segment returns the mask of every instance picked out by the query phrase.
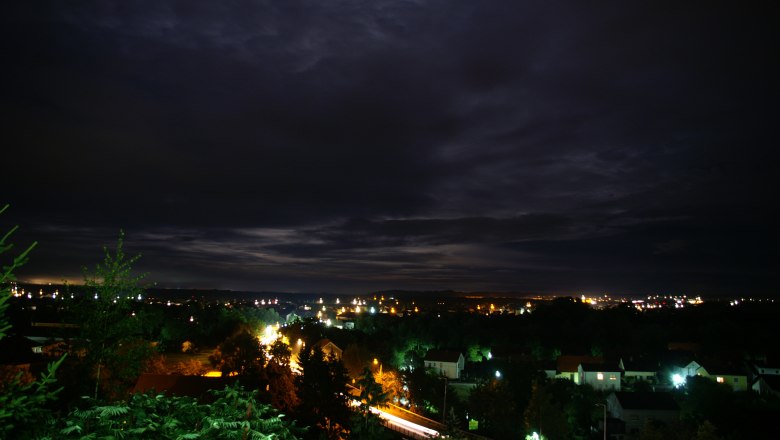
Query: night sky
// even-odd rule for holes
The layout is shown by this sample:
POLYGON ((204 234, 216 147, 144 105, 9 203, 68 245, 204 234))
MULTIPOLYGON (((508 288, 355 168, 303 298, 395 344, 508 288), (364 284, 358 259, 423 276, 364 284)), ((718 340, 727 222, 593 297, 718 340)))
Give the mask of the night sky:
POLYGON ((388 289, 577 293, 774 294, 778 279, 776 158, 778 25, 766 2, 393 1, 99 1, 91 2, 14 2, 3 7, 1 34, 2 181, 0 203, 11 203, 0 226, 21 225, 14 239, 21 246, 37 240, 40 244, 18 276, 28 281, 80 281, 82 265, 94 266, 124 228, 128 252, 143 254, 136 267, 161 286, 267 291, 357 293, 388 289))

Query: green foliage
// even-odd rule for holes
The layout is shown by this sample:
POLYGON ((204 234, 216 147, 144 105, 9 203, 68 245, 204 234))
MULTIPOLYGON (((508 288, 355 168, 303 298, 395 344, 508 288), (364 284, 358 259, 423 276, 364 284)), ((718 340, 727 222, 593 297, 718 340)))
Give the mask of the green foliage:
MULTIPOLYGON (((2 271, 0 271, 0 287, 2 287, 0 298, 0 339, 4 338, 11 327, 6 317, 5 312, 8 306, 8 301, 10 297, 10 290, 6 284, 15 280, 14 271, 25 264, 28 260, 28 255, 37 244, 37 241, 18 255, 14 257, 9 265, 2 266, 2 271)), ((0 255, 4 254, 12 249, 14 245, 8 240, 18 228, 18 226, 14 226, 0 238, 0 255)), ((0 209, 0 214, 7 210, 8 206, 7 204, 0 209)))
POLYGON ((57 381, 55 375, 57 370, 65 358, 64 356, 57 361, 49 364, 46 370, 37 381, 24 385, 19 380, 19 375, 0 390, 0 438, 32 436, 39 431, 47 424, 51 423, 51 412, 45 405, 54 400, 62 388, 53 389, 57 381))
POLYGON ((408 370, 403 373, 403 379, 407 386, 409 399, 416 412, 423 413, 428 416, 433 416, 440 413, 440 410, 443 405, 444 395, 443 382, 442 378, 420 366, 410 371, 408 370))
POLYGON ((151 344, 144 340, 143 320, 132 315, 136 297, 144 292, 139 284, 145 275, 134 275, 132 266, 141 256, 128 257, 124 252, 124 233, 120 232, 115 250, 104 249, 104 259, 91 273, 84 269, 87 295, 76 300, 72 307, 81 329, 81 343, 86 355, 82 360, 93 380, 93 398, 103 397, 110 399, 121 398, 133 384, 154 352, 151 344))
POLYGON ((61 421, 56 438, 71 438, 178 439, 297 439, 303 430, 283 420, 283 416, 269 406, 257 403, 255 393, 248 393, 239 387, 227 387, 220 391, 213 391, 216 400, 211 404, 199 403, 190 397, 167 397, 163 395, 135 394, 127 401, 117 402, 111 405, 101 405, 91 399, 85 409, 75 410, 61 421))
MULTIPOLYGON (((56 381, 55 373, 65 358, 64 356, 56 362, 49 364, 39 380, 29 383, 23 383, 21 370, 9 383, 0 384, 0 438, 15 438, 33 437, 51 421, 51 413, 46 407, 47 403, 53 401, 61 390, 53 388, 56 381)), ((36 243, 32 245, 12 259, 11 263, 3 267, 0 276, 0 340, 4 339, 11 328, 6 316, 6 312, 11 292, 6 283, 15 280, 14 271, 27 262, 29 252, 35 247, 36 243)), ((19 227, 14 227, 0 238, 0 255, 12 249, 13 245, 7 241, 19 227)), ((0 215, 7 209, 8 204, 0 209, 0 215)))

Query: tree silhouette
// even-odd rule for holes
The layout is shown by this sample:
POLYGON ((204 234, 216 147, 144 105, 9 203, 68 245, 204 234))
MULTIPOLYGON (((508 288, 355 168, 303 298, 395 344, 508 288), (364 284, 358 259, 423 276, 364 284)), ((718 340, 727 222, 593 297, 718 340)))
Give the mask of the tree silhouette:
POLYGON ((237 375, 241 376, 254 375, 259 375, 262 371, 264 364, 264 351, 258 339, 247 331, 242 331, 230 337, 229 337, 218 346, 213 354, 209 358, 213 367, 221 371, 223 376, 237 375))
POLYGON ((298 394, 301 404, 298 409, 298 419, 308 426, 317 426, 327 438, 341 438, 349 431, 350 417, 350 411, 348 405, 347 379, 346 370, 341 362, 333 358, 326 358, 320 348, 300 350, 298 362, 303 373, 296 378, 298 394))
POLYGON ((359 396, 360 402, 359 408, 353 418, 351 438, 362 439, 375 439, 387 436, 385 428, 381 425, 379 417, 371 411, 371 408, 378 408, 386 405, 388 401, 388 394, 383 391, 381 384, 376 382, 372 371, 368 368, 364 368, 363 372, 357 382, 360 392, 359 396))

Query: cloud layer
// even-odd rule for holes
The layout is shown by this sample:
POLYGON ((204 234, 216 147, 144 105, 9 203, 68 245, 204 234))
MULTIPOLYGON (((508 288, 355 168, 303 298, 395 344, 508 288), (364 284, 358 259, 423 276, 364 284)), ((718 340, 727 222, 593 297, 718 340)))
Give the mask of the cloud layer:
POLYGON ((336 2, 100 2, 15 5, 3 20, 2 104, 5 152, 2 200, 14 206, 2 221, 23 224, 22 240, 37 239, 43 243, 28 270, 28 277, 72 277, 124 228, 129 246, 144 254, 143 265, 160 284, 259 290, 369 290, 396 288, 571 292, 587 289, 643 293, 651 291, 770 292, 776 281, 770 249, 775 228, 766 189, 775 186, 771 160, 776 36, 766 11, 726 5, 687 6, 671 3, 584 5, 560 2, 340 1, 336 2))

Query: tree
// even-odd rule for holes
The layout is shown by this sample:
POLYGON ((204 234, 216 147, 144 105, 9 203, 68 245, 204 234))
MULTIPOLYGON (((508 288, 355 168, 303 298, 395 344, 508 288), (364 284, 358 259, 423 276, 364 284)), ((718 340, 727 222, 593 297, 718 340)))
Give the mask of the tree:
POLYGON ((270 358, 266 364, 263 373, 261 382, 264 386, 266 392, 263 396, 276 408, 282 411, 289 412, 294 411, 300 403, 300 401, 296 393, 295 378, 290 367, 291 353, 290 347, 278 338, 270 347, 268 351, 270 358))
POLYGON ((269 353, 271 357, 269 362, 274 363, 280 366, 289 367, 292 353, 290 347, 281 340, 277 339, 271 345, 269 349, 269 353))
POLYGON ((276 408, 281 411, 288 412, 292 412, 300 405, 300 400, 296 393, 295 378, 289 366, 283 365, 273 362, 269 362, 264 371, 262 383, 265 383, 265 388, 267 401, 276 408))
POLYGON ((374 408, 385 406, 388 401, 388 394, 382 390, 382 384, 375 382, 374 375, 369 367, 365 367, 357 382, 360 392, 359 398, 360 404, 353 418, 351 438, 362 439, 375 439, 385 437, 387 433, 381 424, 378 416, 371 411, 372 406, 374 408))
POLYGON ((470 394, 468 404, 469 416, 479 421, 480 431, 484 431, 487 435, 499 438, 518 438, 520 433, 520 418, 507 381, 497 379, 480 383, 470 394))
POLYGON ((242 331, 224 340, 209 358, 213 367, 221 371, 223 376, 237 375, 241 376, 252 375, 257 375, 261 373, 264 365, 264 351, 258 339, 247 331, 242 331))
POLYGON ((552 440, 565 439, 571 438, 571 431, 565 414, 561 404, 555 400, 549 383, 545 381, 539 381, 533 385, 532 390, 531 398, 524 414, 525 427, 528 432, 538 432, 547 438, 552 440))
POLYGON ((325 438, 341 438, 349 431, 350 417, 350 411, 348 405, 348 392, 346 388, 347 380, 346 370, 341 362, 333 358, 326 358, 320 348, 300 350, 298 362, 303 373, 296 378, 298 394, 301 403, 298 409, 298 419, 308 426, 317 426, 325 438))
POLYGON ((201 375, 207 372, 207 368, 199 360, 195 359, 189 359, 187 360, 181 361, 175 364, 173 368, 174 373, 184 375, 201 375))
POLYGON ((136 298, 144 292, 139 284, 145 275, 133 275, 132 266, 141 256, 127 257, 124 252, 124 234, 121 230, 114 252, 104 247, 104 261, 96 265, 92 274, 85 269, 85 286, 88 293, 77 300, 73 307, 81 329, 81 342, 86 353, 83 362, 94 379, 93 398, 103 397, 110 399, 121 397, 132 385, 154 352, 152 346, 141 337, 143 331, 142 322, 132 315, 136 298))
MULTIPOLYGON (((0 384, 0 438, 29 438, 37 436, 41 429, 45 428, 51 419, 51 412, 44 406, 55 399, 61 388, 53 389, 56 382, 55 373, 65 358, 64 356, 57 361, 48 365, 46 370, 37 381, 23 380, 24 371, 16 372, 9 380, 0 384)), ((10 264, 2 267, 0 274, 0 341, 6 337, 11 328, 6 316, 6 312, 11 292, 6 284, 15 280, 14 271, 27 262, 29 253, 37 245, 34 243, 11 260, 10 264)), ((0 238, 0 256, 14 247, 8 240, 19 227, 14 227, 0 238)), ((8 204, 0 209, 0 215, 7 209, 8 204)))
POLYGON ((394 401, 406 396, 406 393, 403 388, 403 384, 401 382, 401 378, 397 372, 390 370, 384 370, 381 374, 378 372, 375 376, 376 379, 382 386, 383 391, 388 395, 389 400, 394 401))

